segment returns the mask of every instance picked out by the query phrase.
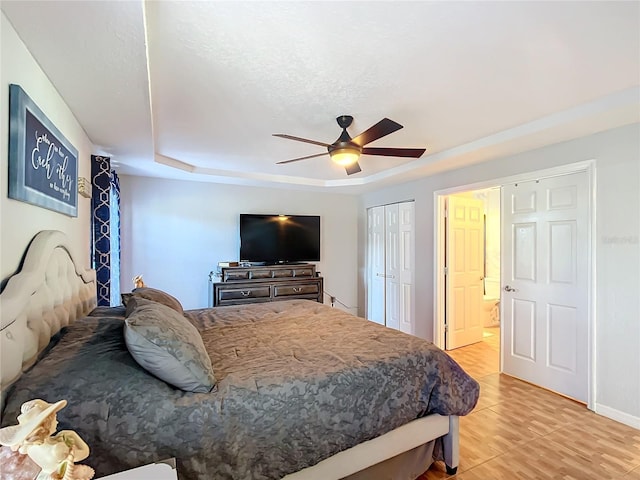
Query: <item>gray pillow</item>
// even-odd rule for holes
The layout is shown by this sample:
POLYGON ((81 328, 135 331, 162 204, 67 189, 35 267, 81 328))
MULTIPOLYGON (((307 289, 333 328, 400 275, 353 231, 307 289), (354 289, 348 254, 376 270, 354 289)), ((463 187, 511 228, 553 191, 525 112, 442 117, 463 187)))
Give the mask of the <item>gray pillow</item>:
POLYGON ((127 348, 133 357, 145 370, 171 385, 186 391, 202 393, 209 392, 214 388, 216 382, 210 359, 198 330, 184 317, 171 308, 159 303, 142 299, 136 299, 136 307, 125 320, 124 335, 127 348))
POLYGON ((126 307, 130 299, 133 295, 133 293, 121 293, 121 304, 126 307))
MULTIPOLYGON (((161 290, 147 287, 135 288, 130 294, 134 297, 140 297, 160 303, 169 307, 183 315, 184 312, 181 303, 173 296, 161 290)), ((127 305, 129 298, 122 297, 124 305, 127 305)))

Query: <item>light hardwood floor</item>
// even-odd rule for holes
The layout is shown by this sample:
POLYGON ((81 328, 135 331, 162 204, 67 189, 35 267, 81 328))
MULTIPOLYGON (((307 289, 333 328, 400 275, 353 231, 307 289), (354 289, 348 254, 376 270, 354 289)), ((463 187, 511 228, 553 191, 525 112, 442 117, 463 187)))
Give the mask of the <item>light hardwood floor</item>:
POLYGON ((595 414, 579 403, 508 376, 499 374, 499 329, 494 329, 495 334, 486 338, 483 342, 449 352, 452 357, 473 377, 480 383, 481 391, 478 404, 471 414, 460 419, 460 465, 456 476, 446 475, 442 462, 437 462, 417 480, 437 480, 449 478, 460 480, 542 480, 547 479, 570 480, 640 480, 640 431, 595 414))

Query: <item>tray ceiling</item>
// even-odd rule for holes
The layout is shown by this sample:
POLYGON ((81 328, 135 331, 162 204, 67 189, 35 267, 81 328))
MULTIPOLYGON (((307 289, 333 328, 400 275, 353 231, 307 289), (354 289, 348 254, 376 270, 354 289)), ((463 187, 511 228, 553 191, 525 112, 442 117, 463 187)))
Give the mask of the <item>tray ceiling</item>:
POLYGON ((217 182, 361 191, 503 156, 639 121, 640 115, 640 2, 220 2, 2 1, 4 13, 77 118, 100 153, 111 155, 120 173, 217 182), (277 132, 331 143, 341 134, 334 118, 345 113, 355 118, 349 131, 353 137, 386 116, 405 127, 369 146, 428 148, 422 159, 362 156, 360 173, 347 177, 343 168, 332 163, 328 155, 279 166, 278 161, 324 152, 322 147, 272 137, 277 132))

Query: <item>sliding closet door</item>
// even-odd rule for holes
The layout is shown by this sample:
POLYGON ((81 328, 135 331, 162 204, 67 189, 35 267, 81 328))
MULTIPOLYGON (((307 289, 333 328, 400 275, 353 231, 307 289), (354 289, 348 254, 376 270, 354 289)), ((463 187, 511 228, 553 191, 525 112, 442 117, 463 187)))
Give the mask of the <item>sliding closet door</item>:
POLYGON ((414 303, 414 202, 404 202, 402 203, 370 208, 368 212, 368 222, 367 315, 368 319, 386 326, 412 334, 415 330, 414 321, 415 314, 414 303))
POLYGON ((415 282, 415 239, 414 202, 405 202, 398 205, 398 247, 399 253, 397 273, 398 278, 399 300, 399 330, 411 334, 415 334, 415 302, 414 298, 415 282))
POLYGON ((400 321, 400 286, 399 281, 400 261, 399 222, 398 217, 399 211, 398 204, 385 206, 385 253, 386 257, 385 270, 385 290, 386 296, 385 300, 386 304, 385 318, 387 327, 398 330, 400 321))

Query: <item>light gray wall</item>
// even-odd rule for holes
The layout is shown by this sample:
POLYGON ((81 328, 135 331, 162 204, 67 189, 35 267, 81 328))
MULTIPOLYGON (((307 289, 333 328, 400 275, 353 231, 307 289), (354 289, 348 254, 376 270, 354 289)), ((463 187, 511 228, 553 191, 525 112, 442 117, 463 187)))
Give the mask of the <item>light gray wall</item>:
MULTIPOLYGON (((640 123, 613 130, 453 171, 362 195, 359 213, 360 246, 359 269, 363 273, 366 232, 366 208, 413 198, 416 203, 416 334, 432 341, 434 325, 434 191, 472 184, 562 165, 596 159, 596 262, 595 266, 596 334, 596 410, 623 420, 640 428, 640 294, 640 217, 638 213, 640 205, 640 123)), ((360 305, 364 305, 364 275, 360 274, 360 305)))
POLYGON ((93 147, 86 134, 54 87, 24 45, 3 13, 0 16, 0 139, 0 241, 0 279, 5 279, 17 270, 26 247, 35 234, 41 230, 50 229, 61 230, 67 234, 74 254, 80 259, 85 259, 84 268, 90 267, 90 200, 78 195, 78 217, 71 217, 36 206, 8 198, 8 174, 9 102, 9 84, 19 84, 51 121, 78 151, 78 174, 86 178, 90 177, 90 157, 93 147))
POLYGON ((121 196, 122 237, 121 280, 123 292, 130 291, 132 277, 140 273, 148 285, 163 289, 177 297, 186 308, 199 308, 209 306, 208 275, 220 261, 237 261, 239 253, 239 213, 304 214, 321 215, 321 262, 315 262, 324 280, 324 291, 342 302, 335 305, 357 314, 357 225, 354 221, 357 215, 357 197, 347 195, 181 181, 142 177, 120 176, 121 196))

